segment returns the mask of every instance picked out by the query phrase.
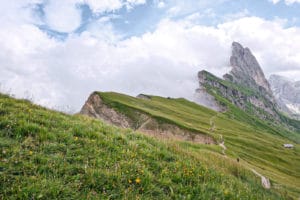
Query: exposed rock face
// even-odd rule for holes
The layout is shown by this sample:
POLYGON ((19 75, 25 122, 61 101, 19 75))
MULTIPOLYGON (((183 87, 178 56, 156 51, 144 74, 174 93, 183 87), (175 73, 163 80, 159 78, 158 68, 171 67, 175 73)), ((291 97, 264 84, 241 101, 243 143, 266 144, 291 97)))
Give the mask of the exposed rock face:
POLYGON ((155 119, 149 117, 138 129, 140 131, 148 135, 153 136, 160 139, 166 139, 179 140, 188 141, 201 144, 216 144, 216 143, 212 137, 199 133, 194 132, 187 130, 182 129, 177 126, 170 124, 166 123, 162 124, 158 123, 155 119))
POLYGON ((115 110, 105 105, 100 97, 97 93, 92 93, 82 108, 80 112, 81 114, 89 116, 96 118, 101 119, 106 122, 123 128, 129 128, 130 126, 130 120, 124 115, 115 111, 115 110))
POLYGON ((279 104, 281 109, 291 115, 296 115, 299 119, 300 115, 300 81, 293 82, 284 77, 277 75, 271 75, 269 81, 273 92, 275 97, 279 104))
MULTIPOLYGON (((232 69, 229 74, 225 74, 223 80, 205 71, 200 71, 198 74, 198 78, 200 87, 196 92, 201 96, 205 96, 206 90, 210 90, 210 94, 206 94, 214 97, 213 93, 217 94, 225 98, 238 107, 244 110, 249 110, 249 105, 254 106, 253 112, 259 117, 263 119, 268 118, 278 118, 276 110, 277 108, 277 104, 271 90, 268 82, 265 77, 263 72, 256 59, 248 48, 244 48, 239 43, 233 42, 232 47, 232 55, 230 59, 230 62, 232 69), (261 110, 262 110, 267 114, 262 114, 261 110)), ((211 103, 215 106, 216 102, 213 98, 211 103)), ((219 105, 218 108, 222 108, 224 111, 224 106, 219 105)))
MULTIPOLYGON (((80 114, 86 115, 95 118, 100 119, 110 124, 118 126, 124 128, 131 128, 139 131, 148 135, 163 139, 181 140, 204 144, 216 144, 215 140, 211 137, 205 134, 194 132, 180 128, 174 124, 166 123, 160 123, 154 118, 146 114, 139 111, 133 111, 135 116, 138 120, 137 121, 132 119, 128 116, 119 112, 115 109, 105 104, 105 103, 97 92, 93 92, 90 96, 82 108, 80 114)), ((145 95, 139 95, 138 98, 146 99, 147 100, 151 100, 151 96, 145 95)))
POLYGON ((258 90, 262 92, 267 92, 271 97, 272 93, 269 83, 265 77, 263 72, 259 64, 254 56, 249 49, 250 48, 243 48, 243 46, 236 42, 232 42, 232 55, 230 59, 230 64, 232 68, 232 69, 229 74, 224 75, 224 79, 253 89, 258 90))
MULTIPOLYGON (((230 84, 230 82, 222 80, 206 71, 199 71, 198 75, 200 86, 200 88, 211 88, 211 92, 212 91, 225 98, 238 107, 244 110, 247 110, 247 105, 251 104, 258 108, 263 110, 273 117, 276 117, 276 113, 275 110, 276 104, 272 101, 260 94, 256 92, 250 93, 251 92, 246 92, 242 90, 234 85, 230 84)), ((261 118, 264 119, 268 116, 262 115, 258 111, 256 114, 261 118)), ((225 110, 225 106, 220 105, 220 103, 217 103, 219 108, 222 108, 222 110, 225 110)), ((197 90, 196 92, 202 92, 197 90)))

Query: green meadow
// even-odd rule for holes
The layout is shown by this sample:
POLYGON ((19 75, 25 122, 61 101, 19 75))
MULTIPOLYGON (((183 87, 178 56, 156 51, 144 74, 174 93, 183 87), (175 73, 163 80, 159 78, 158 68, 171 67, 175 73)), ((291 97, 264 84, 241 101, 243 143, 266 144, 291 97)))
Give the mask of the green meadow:
POLYGON ((183 99, 171 99, 153 96, 149 100, 136 98, 116 93, 98 93, 106 104, 136 120, 135 111, 143 112, 163 123, 170 123, 189 130, 208 135, 219 141, 222 135, 227 149, 224 156, 220 145, 211 145, 199 144, 183 141, 159 140, 134 131, 129 129, 121 129, 104 123, 99 120, 79 115, 68 115, 41 107, 24 100, 17 100, 5 95, 0 96, 0 199, 297 199, 300 195, 300 165, 299 134, 288 131, 283 128, 272 126, 253 117, 234 107, 225 113, 218 113, 183 99), (254 169, 271 180, 272 189, 263 189, 260 178, 252 173, 250 169, 254 169), (281 146, 285 143, 291 143, 295 145, 295 149, 285 149, 281 146), (211 120, 215 125, 215 130, 211 131, 211 120))

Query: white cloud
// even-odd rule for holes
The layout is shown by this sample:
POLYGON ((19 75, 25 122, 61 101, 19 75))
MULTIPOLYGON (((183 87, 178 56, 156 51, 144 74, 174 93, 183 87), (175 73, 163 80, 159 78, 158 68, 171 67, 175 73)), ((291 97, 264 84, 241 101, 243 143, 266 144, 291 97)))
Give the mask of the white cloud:
POLYGON ((17 2, 15 1, 9 1, 1 2, 0 11, 1 15, 0 16, 1 25, 1 29, 3 29, 7 26, 13 25, 15 26, 26 23, 36 23, 39 21, 38 19, 31 11, 35 6, 36 3, 41 3, 42 0, 25 0, 17 2), (29 9, 24 9, 22 8, 26 7, 29 9))
POLYGON ((119 9, 125 6, 130 9, 138 5, 145 4, 146 2, 146 0, 77 0, 78 2, 86 4, 91 8, 94 13, 98 13, 114 11, 119 9))
MULTIPOLYGON (((300 0, 284 0, 284 2, 288 5, 290 5, 296 3, 300 3, 300 0)), ((274 4, 276 4, 280 2, 281 1, 283 0, 268 0, 270 1, 274 4)))
POLYGON ((145 4, 146 2, 146 0, 127 0, 127 4, 128 3, 132 5, 134 5, 145 4))
POLYGON ((114 28, 110 22, 111 17, 103 17, 89 24, 86 28, 86 32, 91 36, 98 39, 98 40, 105 41, 109 43, 114 43, 119 40, 122 36, 115 31, 114 28))
POLYGON ((241 11, 236 13, 230 13, 223 16, 223 20, 229 22, 227 21, 232 21, 238 19, 250 16, 250 12, 246 9, 245 9, 241 11))
POLYGON ((96 13, 107 12, 116 10, 120 9, 123 5, 122 1, 120 0, 86 0, 78 0, 80 3, 84 3, 88 5, 94 13, 96 13))
POLYGON ((79 5, 84 4, 88 5, 94 14, 97 14, 105 12, 112 12, 121 9, 124 5, 129 9, 131 9, 138 5, 146 3, 146 0, 125 0, 127 1, 119 0, 70 0, 66 1, 56 0, 49 0, 46 4, 44 9, 45 15, 45 24, 51 29, 59 32, 63 32, 70 33, 74 31, 81 26, 81 10, 79 9, 79 5))
POLYGON ((196 1, 194 0, 187 0, 181 1, 183 0, 170 0, 165 2, 168 2, 166 3, 168 8, 168 15, 172 17, 189 15, 189 14, 201 11, 204 9, 209 9, 214 6, 218 5, 231 0, 213 0, 215 1, 207 0, 196 1))
POLYGON ((157 7, 160 8, 164 8, 165 7, 165 3, 163 1, 159 1, 161 2, 158 2, 157 7))
POLYGON ((283 70, 285 73, 296 70, 299 72, 293 75, 300 77, 300 43, 294 41, 300 41, 300 28, 293 27, 289 28, 285 28, 284 20, 267 21, 260 18, 254 17, 247 17, 241 19, 219 25, 219 29, 223 30, 235 40, 239 41, 243 44, 250 47, 258 59, 260 63, 267 75, 274 73, 281 73, 283 70))
POLYGON ((300 0, 285 0, 285 2, 289 5, 295 3, 300 3, 300 0))
POLYGON ((55 30, 61 32, 72 32, 78 28, 80 26, 81 22, 81 14, 80 10, 76 6, 76 1, 72 0, 67 1, 55 0, 50 0, 46 5, 44 9, 45 15, 46 24, 53 30, 55 30))
POLYGON ((282 0, 270 0, 269 1, 274 3, 272 4, 276 4, 282 0))
POLYGON ((165 8, 167 4, 165 0, 153 0, 154 5, 158 8, 161 9, 165 8))
POLYGON ((244 17, 220 24, 216 27, 201 26, 193 24, 193 16, 180 21, 163 20, 159 23, 155 31, 143 34, 143 35, 122 40, 115 34, 109 22, 103 18, 93 24, 82 35, 71 35, 64 41, 59 41, 50 38, 43 32, 32 24, 37 20, 30 12, 12 4, 5 8, 0 8, 4 15, 0 15, 0 23, 4 25, 0 30, 0 81, 3 90, 10 90, 19 97, 27 96, 28 92, 33 94, 35 102, 51 107, 56 106, 71 105, 78 110, 91 92, 95 90, 124 92, 133 95, 140 93, 146 93, 167 96, 192 98, 194 90, 198 87, 196 76, 198 71, 206 69, 220 76, 229 70, 228 64, 230 53, 230 46, 232 41, 237 41, 250 48, 257 57, 267 75, 274 73, 300 77, 300 44, 294 41, 300 41, 300 29, 295 27, 286 28, 282 20, 269 21, 255 17, 244 17), (10 15, 18 13, 21 18, 10 15))

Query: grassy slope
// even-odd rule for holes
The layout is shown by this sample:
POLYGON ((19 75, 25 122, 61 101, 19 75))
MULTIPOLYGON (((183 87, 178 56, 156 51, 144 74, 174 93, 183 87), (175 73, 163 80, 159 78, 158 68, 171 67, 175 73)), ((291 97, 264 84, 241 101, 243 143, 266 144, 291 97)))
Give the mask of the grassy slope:
MULTIPOLYGON (((84 116, 71 116, 45 109, 22 100, 16 100, 0 94, 0 199, 185 199, 276 199, 285 198, 284 194, 279 194, 273 190, 264 190, 260 185, 260 180, 255 177, 239 163, 220 155, 220 149, 214 146, 198 145, 183 142, 159 141, 133 132, 129 130, 122 130, 84 116)), ((199 110, 199 115, 205 123, 200 125, 204 131, 208 125, 206 121, 215 113, 211 111, 200 114, 199 110)), ((180 106, 189 108, 188 104, 195 108, 204 109, 183 100, 174 100, 180 106)), ((184 115, 188 115, 194 109, 188 109, 184 115)), ((161 99, 160 103, 164 105, 167 100, 161 99)))
POLYGON ((182 127, 187 127, 190 129, 211 135, 215 138, 220 138, 221 134, 225 139, 225 144, 228 149, 227 154, 234 159, 241 158, 243 165, 255 169, 264 175, 270 178, 273 183, 279 190, 283 190, 287 189, 292 196, 299 197, 300 193, 300 150, 298 146, 295 142, 300 141, 300 134, 292 133, 280 127, 273 127, 258 119, 256 119, 231 105, 229 112, 223 114, 217 113, 201 106, 182 99, 168 99, 154 96, 149 100, 139 99, 116 93, 98 93, 103 99, 107 103, 124 113, 128 112, 128 108, 141 110, 157 118, 163 118, 169 122, 172 121, 182 127), (293 143, 297 147, 291 150, 281 147, 285 143, 293 143), (216 126, 216 132, 209 132, 210 124, 212 119, 216 126), (291 136, 294 140, 290 140, 291 136))
MULTIPOLYGON (((295 197, 299 197, 300 177, 300 167, 299 148, 292 152, 281 147, 283 143, 289 143, 300 144, 300 122, 296 120, 288 118, 282 113, 278 113, 279 116, 282 122, 294 128, 294 132, 288 130, 277 122, 270 120, 263 121, 256 118, 252 115, 248 115, 247 113, 256 113, 254 112, 258 110, 252 106, 254 105, 248 105, 247 112, 245 112, 232 105, 229 101, 223 98, 216 88, 207 87, 208 91, 222 104, 227 106, 229 110, 226 114, 225 118, 219 121, 220 126, 224 129, 228 129, 230 132, 231 125, 228 126, 227 119, 232 118, 241 121, 243 126, 240 130, 228 137, 228 142, 233 146, 234 154, 247 160, 247 162, 264 170, 263 172, 266 176, 270 177, 278 183, 284 183, 295 196, 295 197), (259 134, 256 135, 250 135, 251 131, 259 134), (283 141, 277 139, 279 138, 285 140, 283 141), (245 127, 243 124, 249 124, 245 127), (270 138, 270 134, 272 134, 272 138, 270 138)), ((218 78, 207 72, 207 76, 212 80, 218 82, 231 88, 234 88, 240 91, 245 95, 255 95, 260 96, 260 94, 243 87, 218 78)), ((262 116, 267 114, 261 110, 262 116)), ((279 186, 274 183, 275 187, 279 186)))

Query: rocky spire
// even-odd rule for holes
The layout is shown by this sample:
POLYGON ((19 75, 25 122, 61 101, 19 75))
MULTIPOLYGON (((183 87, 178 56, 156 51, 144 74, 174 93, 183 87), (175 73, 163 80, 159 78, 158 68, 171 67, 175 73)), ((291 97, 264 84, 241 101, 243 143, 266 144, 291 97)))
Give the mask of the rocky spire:
POLYGON ((272 92, 270 88, 270 86, 258 62, 255 57, 248 48, 244 48, 240 43, 234 42, 232 44, 232 54, 230 60, 230 64, 232 68, 232 69, 229 73, 224 75, 224 79, 228 80, 232 82, 240 84, 250 88, 259 90, 261 92, 266 92, 270 95, 272 96, 272 92))
MULTIPOLYGON (((219 96, 221 96, 230 102, 243 110, 253 113, 262 119, 269 119, 279 121, 280 119, 277 112, 278 108, 278 105, 274 97, 269 83, 265 77, 263 72, 259 64, 256 59, 248 48, 245 48, 237 42, 232 42, 232 54, 230 58, 230 62, 232 69, 229 73, 224 75, 225 81, 205 71, 201 71, 198 75, 200 87, 196 92, 196 102, 214 109, 218 103, 214 97, 219 96), (251 103, 252 107, 248 107, 251 103)), ((220 103, 218 108, 224 110, 220 103)))

